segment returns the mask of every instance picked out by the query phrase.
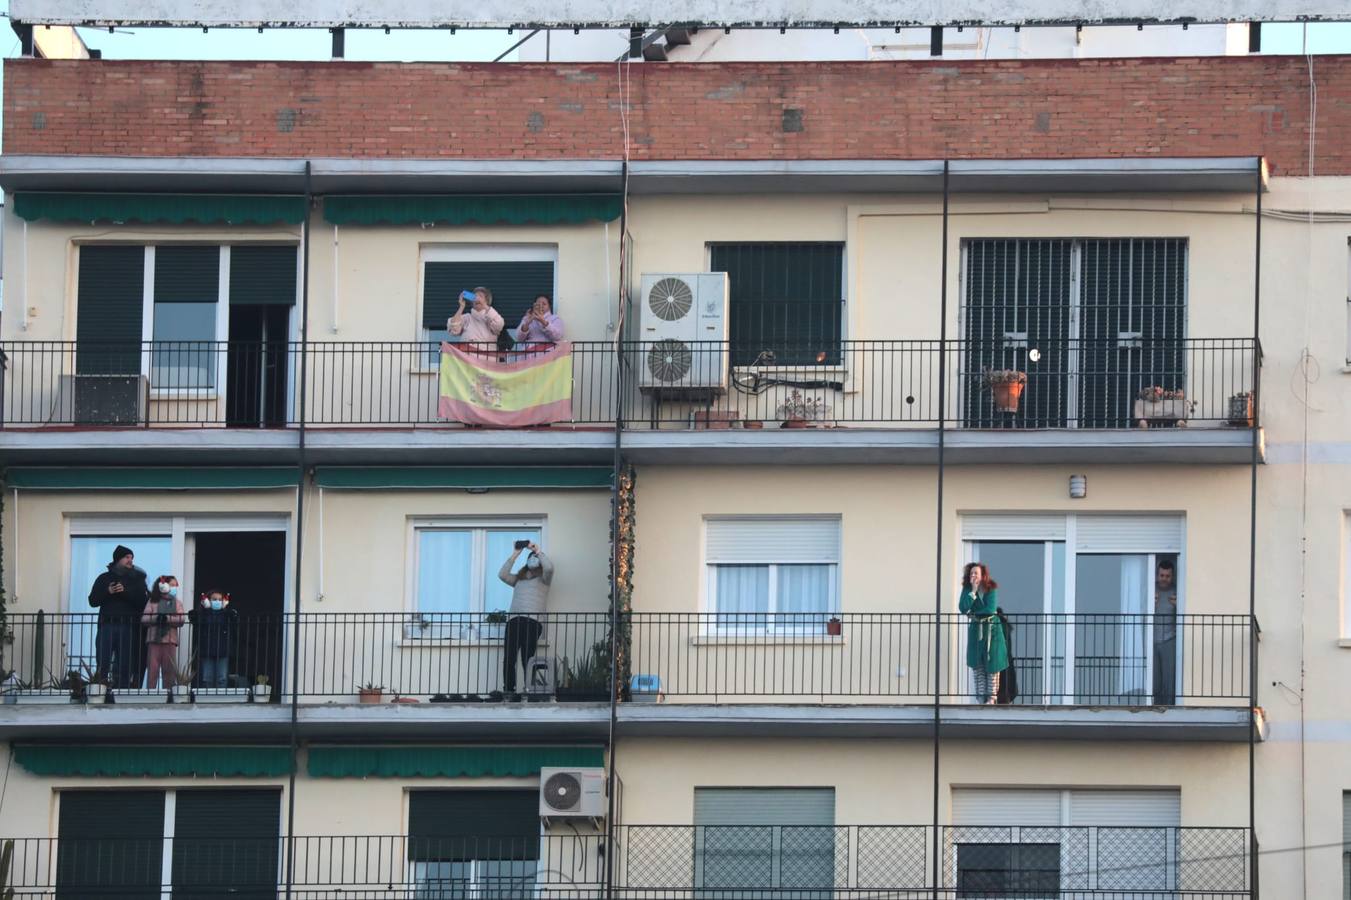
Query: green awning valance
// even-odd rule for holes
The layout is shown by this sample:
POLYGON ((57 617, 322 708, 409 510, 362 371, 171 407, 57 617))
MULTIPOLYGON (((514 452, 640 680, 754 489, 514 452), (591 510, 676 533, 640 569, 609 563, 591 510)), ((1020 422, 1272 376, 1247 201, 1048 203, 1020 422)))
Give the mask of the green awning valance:
POLYGON ((348 225, 493 224, 526 225, 578 224, 593 221, 611 221, 619 217, 622 204, 621 196, 614 194, 536 195, 334 195, 324 198, 324 218, 331 224, 348 225))
POLYGON ((319 487, 338 489, 438 489, 507 488, 604 489, 611 487, 612 469, 608 467, 586 466, 560 467, 321 467, 316 470, 315 480, 319 487))
POLYGON ((275 195, 74 193, 54 192, 19 192, 14 195, 14 213, 26 221, 47 220, 62 222, 101 223, 141 223, 254 225, 301 224, 305 215, 304 197, 299 196, 275 195))
POLYGON ((179 776, 184 777, 274 777, 287 775, 290 770, 290 748, 285 746, 152 745, 44 744, 25 745, 15 744, 14 758, 25 770, 36 775, 51 776, 123 777, 132 776, 157 777, 179 776))
POLYGON ((206 467, 200 468, 178 467, 119 467, 97 468, 65 467, 14 467, 5 471, 5 485, 13 489, 46 490, 173 490, 272 489, 294 487, 298 484, 298 470, 293 467, 206 467))
POLYGON ((604 764, 603 748, 598 747, 532 746, 505 747, 499 746, 409 746, 387 747, 357 746, 312 746, 308 752, 308 774, 312 777, 523 777, 537 775, 542 767, 598 767, 604 764))

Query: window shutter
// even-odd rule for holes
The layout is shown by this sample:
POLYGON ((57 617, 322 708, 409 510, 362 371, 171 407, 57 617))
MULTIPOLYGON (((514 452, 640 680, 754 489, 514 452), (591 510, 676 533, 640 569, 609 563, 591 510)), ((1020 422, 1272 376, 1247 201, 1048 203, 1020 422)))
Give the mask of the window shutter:
POLYGON ((293 245, 235 245, 230 250, 230 273, 229 302, 231 306, 258 305, 293 306, 296 302, 297 280, 297 248, 293 245))
POLYGON ((840 520, 836 518, 810 518, 788 519, 762 518, 740 518, 736 519, 709 519, 706 523, 706 563, 837 563, 840 555, 840 520))
POLYGON ((76 371, 80 374, 135 374, 140 372, 144 287, 145 249, 141 246, 86 244, 79 248, 76 337, 77 341, 76 371))
POLYGON ((158 245, 155 249, 154 280, 154 303, 215 303, 219 298, 220 247, 212 245, 158 245))
POLYGON ((1183 517, 1164 515, 1127 515, 1123 516, 1076 516, 1076 549, 1081 552, 1153 553, 1180 553, 1183 549, 1183 517))
POLYGON ((835 793, 833 788, 695 788, 694 821, 696 826, 754 825, 831 826, 835 825, 835 793))
POLYGON ((992 789, 976 788, 965 788, 952 791, 952 820, 954 825, 977 826, 1059 826, 1061 822, 1061 792, 1056 790, 992 789))
POLYGON ((446 321, 457 309, 459 292, 481 286, 487 287, 493 294, 493 307, 504 319, 506 328, 515 328, 539 294, 546 294, 553 298, 555 312, 560 312, 558 301, 554 294, 554 263, 550 261, 437 261, 424 263, 423 296, 423 327, 433 330, 444 329, 446 321))
POLYGON ((847 862, 847 852, 835 852, 835 800, 833 788, 695 788, 695 877, 697 886, 752 889, 746 893, 718 893, 723 897, 763 896, 764 888, 796 888, 790 896, 817 898, 830 896, 829 888, 837 882, 836 863, 847 862), (803 887, 825 889, 821 893, 802 891, 803 887))
POLYGON ((409 857, 415 861, 461 861, 477 859, 518 860, 538 859, 540 826, 538 792, 534 790, 485 790, 418 790, 409 793, 409 857))
POLYGON ((275 898, 279 871, 280 791, 272 789, 244 789, 240 790, 178 790, 176 797, 172 869, 175 900, 215 900, 227 892, 233 898, 260 900, 275 898))
POLYGON ((832 358, 827 361, 837 363, 842 320, 844 244, 831 242, 710 244, 710 272, 727 272, 729 281, 729 340, 734 344, 734 365, 749 362, 763 349, 776 349, 779 365, 803 365, 816 363, 816 354, 825 350, 832 358))
POLYGON ((60 796, 56 881, 57 897, 81 897, 115 896, 120 900, 159 900, 161 894, 164 821, 164 793, 160 791, 61 791, 60 796))
POLYGON ((1180 794, 1179 790, 1097 790, 1077 789, 1070 792, 1070 826, 1133 826, 1177 828, 1181 826, 1180 794))
POLYGON ((974 513, 961 515, 961 534, 964 541, 1031 541, 1064 540, 1066 536, 1066 519, 1064 515, 1013 514, 988 514, 974 513))

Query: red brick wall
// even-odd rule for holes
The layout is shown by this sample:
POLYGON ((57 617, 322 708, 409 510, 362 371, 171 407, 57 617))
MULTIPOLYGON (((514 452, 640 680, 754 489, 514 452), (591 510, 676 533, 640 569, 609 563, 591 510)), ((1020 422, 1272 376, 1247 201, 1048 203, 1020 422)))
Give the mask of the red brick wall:
MULTIPOLYGON (((1308 83, 1305 61, 1298 56, 1017 62, 634 64, 629 86, 631 147, 634 159, 777 159, 1223 156, 1266 155, 1277 173, 1303 173, 1307 159, 1308 83)), ((11 154, 89 154, 138 156, 619 158, 621 154, 620 91, 614 65, 87 61, 5 60, 4 151, 11 154)), ((1351 173, 1351 57, 1319 57, 1315 64, 1319 93, 1318 173, 1351 173)))

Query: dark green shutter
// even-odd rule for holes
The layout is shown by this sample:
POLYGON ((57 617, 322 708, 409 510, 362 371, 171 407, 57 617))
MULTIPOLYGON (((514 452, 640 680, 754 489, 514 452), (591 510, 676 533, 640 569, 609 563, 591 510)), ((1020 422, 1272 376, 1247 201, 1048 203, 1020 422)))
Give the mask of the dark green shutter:
POLYGON ((144 246, 86 244, 79 248, 76 337, 77 341, 76 371, 80 374, 138 374, 141 370, 141 352, 144 295, 144 246))
POLYGON ((409 793, 409 856, 412 861, 538 860, 540 823, 538 792, 531 790, 486 789, 482 790, 420 790, 409 793))
POLYGON ((729 274, 729 339, 733 345, 733 364, 750 364, 762 350, 774 350, 778 364, 838 363, 842 319, 844 244, 823 242, 710 244, 710 271, 729 274))
POLYGON ((264 900, 276 897, 279 871, 280 791, 276 789, 177 790, 176 801, 172 867, 174 900, 213 900, 226 893, 233 898, 264 900))
POLYGON ((292 306, 296 303, 297 280, 297 248, 293 245, 236 245, 231 248, 229 302, 230 306, 249 305, 269 305, 292 306))
POLYGON ((200 303, 217 302, 219 293, 219 272, 220 248, 213 245, 160 245, 155 248, 154 303, 200 303))
POLYGON ((86 900, 106 897, 121 900, 160 900, 165 796, 162 791, 61 791, 57 854, 56 897, 62 900, 86 900))
POLYGON ((424 263, 423 310, 423 326, 431 330, 443 330, 447 320, 457 309, 459 292, 480 286, 487 287, 493 294, 493 307, 504 319, 506 328, 515 328, 539 294, 546 294, 554 299, 554 310, 559 311, 554 294, 554 264, 550 261, 465 261, 424 263))

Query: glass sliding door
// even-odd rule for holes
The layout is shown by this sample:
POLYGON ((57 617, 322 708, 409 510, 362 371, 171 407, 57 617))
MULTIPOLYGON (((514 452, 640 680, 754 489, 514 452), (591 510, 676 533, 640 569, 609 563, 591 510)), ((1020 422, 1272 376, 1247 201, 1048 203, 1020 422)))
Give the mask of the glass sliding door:
POLYGON ((1153 588, 1154 556, 1150 554, 1081 554, 1076 555, 1075 579, 1074 670, 1076 674, 1074 692, 1076 702, 1091 705, 1125 704, 1136 705, 1147 703, 1151 693, 1152 650, 1150 613, 1153 607, 1153 588))

